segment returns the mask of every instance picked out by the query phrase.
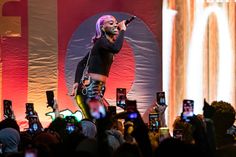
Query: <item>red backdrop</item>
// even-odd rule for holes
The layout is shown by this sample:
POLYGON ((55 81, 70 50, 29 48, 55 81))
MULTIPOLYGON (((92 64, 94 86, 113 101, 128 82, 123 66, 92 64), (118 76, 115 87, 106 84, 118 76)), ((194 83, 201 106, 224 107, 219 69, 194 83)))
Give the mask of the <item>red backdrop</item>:
MULTIPOLYGON (((129 14, 135 15, 143 21, 154 35, 161 48, 162 38, 162 0, 128 0, 124 1, 106 0, 95 1, 79 0, 66 0, 68 1, 60 0, 50 2, 50 5, 55 7, 53 11, 49 7, 46 1, 39 1, 36 3, 25 0, 20 1, 10 1, 3 4, 2 15, 6 17, 11 16, 16 16, 21 18, 21 24, 20 22, 21 29, 20 36, 16 37, 14 36, 7 37, 7 35, 1 34, 0 50, 1 52, 1 79, 2 77, 1 86, 1 99, 10 99, 13 103, 13 109, 18 120, 23 122, 25 119, 25 103, 31 101, 40 103, 35 103, 36 108, 43 121, 48 122, 48 119, 44 117, 45 111, 49 111, 45 106, 46 99, 45 95, 37 97, 30 97, 34 91, 28 89, 33 87, 34 80, 38 79, 37 75, 29 74, 29 70, 28 67, 35 67, 37 62, 30 62, 31 57, 28 56, 33 51, 34 39, 40 40, 40 36, 34 38, 30 33, 34 23, 29 22, 35 20, 42 21, 45 23, 53 19, 47 19, 38 17, 30 16, 33 11, 38 12, 43 14, 45 11, 41 9, 48 6, 49 13, 52 11, 55 13, 56 17, 55 21, 56 25, 52 30, 56 30, 54 36, 48 37, 57 40, 54 44, 57 49, 58 56, 55 58, 57 66, 54 70, 55 74, 51 74, 54 76, 54 80, 57 84, 52 88, 56 90, 56 99, 57 97, 61 109, 70 108, 72 111, 77 109, 72 103, 71 97, 67 96, 68 90, 66 86, 65 66, 66 56, 66 49, 73 33, 81 23, 92 16, 105 12, 123 12, 129 14), (41 4, 37 10, 37 3, 41 4), (35 100, 41 98, 44 100, 35 100), (44 111, 39 109, 44 108, 44 111), (29 24, 31 29, 29 31, 29 24)), ((129 44, 125 43, 124 50, 130 49, 129 44)), ((48 90, 50 86, 49 84, 47 89, 44 85, 42 91, 48 90)), ((46 32, 50 30, 43 28, 40 31, 46 32)), ((36 28, 41 28, 35 22, 36 28)), ((40 53, 36 58, 40 58, 40 53)), ((40 83, 39 79, 36 87, 40 83)), ((0 16, 0 26, 1 24, 1 18, 0 16)), ((41 88, 40 86, 33 88, 41 88)), ((50 60, 47 64, 50 64, 50 60)), ((46 79, 49 76, 45 76, 46 79)))

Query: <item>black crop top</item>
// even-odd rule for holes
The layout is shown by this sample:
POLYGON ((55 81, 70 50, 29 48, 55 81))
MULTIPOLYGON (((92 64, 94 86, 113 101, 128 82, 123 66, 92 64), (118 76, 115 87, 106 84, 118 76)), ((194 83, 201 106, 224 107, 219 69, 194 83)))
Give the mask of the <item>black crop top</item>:
POLYGON ((109 74, 110 68, 113 61, 113 55, 119 52, 122 47, 123 43, 124 36, 124 32, 122 29, 119 34, 117 38, 114 43, 109 42, 107 38, 104 36, 103 36, 95 42, 95 43, 91 51, 91 55, 89 61, 89 65, 88 72, 90 73, 94 73, 103 75, 108 76, 109 74))

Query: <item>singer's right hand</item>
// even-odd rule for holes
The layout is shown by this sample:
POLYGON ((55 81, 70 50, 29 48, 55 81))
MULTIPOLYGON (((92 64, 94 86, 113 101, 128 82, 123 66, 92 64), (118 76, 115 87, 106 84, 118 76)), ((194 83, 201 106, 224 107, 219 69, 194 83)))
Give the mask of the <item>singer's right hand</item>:
POLYGON ((126 31, 126 29, 125 20, 121 21, 118 25, 119 30, 123 30, 126 31))
POLYGON ((71 92, 70 96, 75 96, 76 94, 76 92, 78 88, 79 84, 78 83, 74 83, 72 88, 72 92, 71 92))

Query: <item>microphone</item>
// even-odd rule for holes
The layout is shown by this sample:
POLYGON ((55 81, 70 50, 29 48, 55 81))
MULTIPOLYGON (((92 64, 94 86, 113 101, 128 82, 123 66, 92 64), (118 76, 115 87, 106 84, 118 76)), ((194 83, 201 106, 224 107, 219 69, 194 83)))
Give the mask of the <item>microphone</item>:
POLYGON ((125 23, 126 26, 132 21, 136 18, 136 16, 132 16, 132 17, 126 20, 125 23))

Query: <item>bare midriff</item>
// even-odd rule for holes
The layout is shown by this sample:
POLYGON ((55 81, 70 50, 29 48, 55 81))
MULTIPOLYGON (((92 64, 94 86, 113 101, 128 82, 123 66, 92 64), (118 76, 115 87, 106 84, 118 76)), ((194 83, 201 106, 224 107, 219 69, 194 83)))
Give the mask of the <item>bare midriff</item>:
POLYGON ((89 77, 90 75, 92 79, 104 82, 105 84, 107 77, 107 76, 99 74, 91 73, 89 73, 89 77))

